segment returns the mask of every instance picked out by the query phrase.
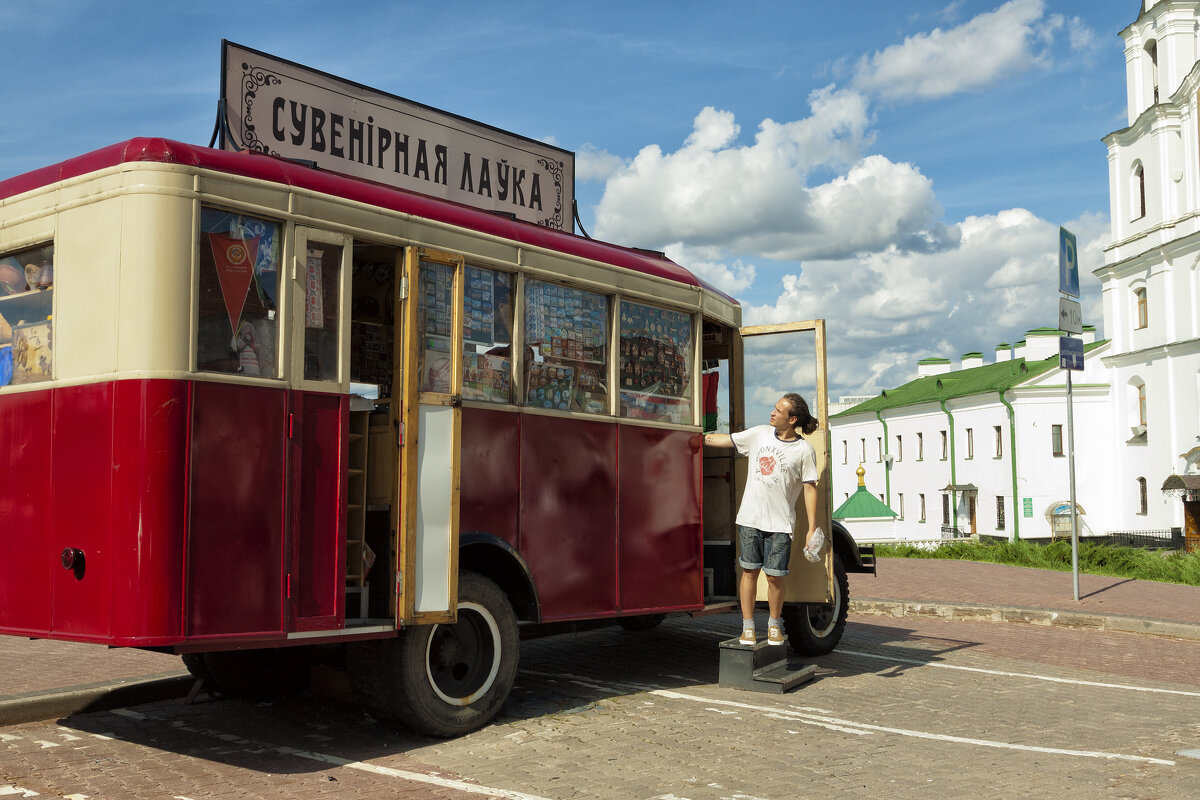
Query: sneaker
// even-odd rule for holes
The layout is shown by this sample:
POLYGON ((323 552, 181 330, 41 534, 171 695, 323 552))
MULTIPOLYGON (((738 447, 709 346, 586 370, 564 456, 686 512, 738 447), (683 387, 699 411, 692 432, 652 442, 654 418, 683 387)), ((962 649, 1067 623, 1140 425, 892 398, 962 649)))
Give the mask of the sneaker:
POLYGON ((785 638, 782 633, 781 629, 778 626, 772 625, 768 627, 768 635, 767 640, 770 645, 783 645, 785 642, 785 638))
POLYGON ((825 540, 825 536, 823 531, 819 526, 815 530, 810 542, 806 545, 803 552, 805 557, 809 562, 816 563, 821 561, 821 553, 825 540))
POLYGON ((752 646, 756 644, 756 634, 754 629, 744 629, 739 639, 739 644, 752 646))

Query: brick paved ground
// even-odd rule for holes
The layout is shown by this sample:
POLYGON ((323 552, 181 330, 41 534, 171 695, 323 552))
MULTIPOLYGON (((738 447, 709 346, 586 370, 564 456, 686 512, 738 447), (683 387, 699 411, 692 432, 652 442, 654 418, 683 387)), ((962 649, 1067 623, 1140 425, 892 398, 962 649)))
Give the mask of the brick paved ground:
POLYGON ((925 602, 957 602, 1040 608, 1096 614, 1111 614, 1161 619, 1200 624, 1200 587, 1080 574, 1080 600, 1075 602, 1072 573, 973 562, 932 559, 879 559, 876 576, 857 574, 850 575, 850 595, 857 600, 875 598, 925 602))
POLYGON ((1159 798, 1195 796, 1200 780, 1200 760, 1180 754, 1200 747, 1200 690, 1197 682, 1143 674, 1157 662, 1200 665, 1200 643, 1134 635, 986 623, 855 618, 838 653, 818 659, 819 679, 788 696, 767 695, 717 687, 716 645, 737 626, 733 614, 699 619, 671 618, 657 631, 634 634, 608 629, 525 642, 517 688, 497 723, 454 741, 436 741, 385 728, 349 706, 311 699, 271 706, 219 700, 187 706, 177 702, 0 729, 0 789, 17 786, 49 797, 136 798, 466 797, 619 798, 678 800, 821 797, 956 798, 1159 798))

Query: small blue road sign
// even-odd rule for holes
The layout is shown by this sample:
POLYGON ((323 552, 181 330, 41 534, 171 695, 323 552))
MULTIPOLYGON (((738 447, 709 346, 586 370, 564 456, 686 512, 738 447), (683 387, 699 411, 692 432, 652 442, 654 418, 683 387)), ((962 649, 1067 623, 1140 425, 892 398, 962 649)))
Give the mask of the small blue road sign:
POLYGON ((1077 242, 1075 235, 1060 226, 1059 281, 1059 292, 1077 298, 1079 297, 1079 275, 1077 242))
POLYGON ((1082 339, 1077 339, 1069 337, 1059 337, 1060 347, 1060 369, 1080 371, 1084 369, 1084 352, 1082 339))

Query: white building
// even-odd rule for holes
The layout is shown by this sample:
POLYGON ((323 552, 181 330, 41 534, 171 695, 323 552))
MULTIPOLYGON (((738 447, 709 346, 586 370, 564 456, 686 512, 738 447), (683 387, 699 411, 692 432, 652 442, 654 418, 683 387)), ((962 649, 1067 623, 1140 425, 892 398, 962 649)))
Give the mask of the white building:
MULTIPOLYGON (((854 488, 859 464, 866 470, 866 482, 898 516, 891 529, 897 539, 932 539, 955 533, 1027 538, 1050 537, 1055 511, 1068 512, 1070 495, 1065 375, 1058 367, 1058 330, 1036 329, 1015 346, 999 345, 996 360, 984 365, 981 353, 965 353, 958 368, 945 358, 922 359, 916 379, 831 418, 833 486, 854 488)), ((1107 427, 1109 388, 1101 358, 1111 345, 1094 341, 1094 329, 1085 334, 1085 370, 1073 376, 1074 423, 1078 431, 1107 427)), ((1081 529, 1086 535, 1092 520, 1109 514, 1113 482, 1091 481, 1077 493, 1077 504, 1082 508, 1081 529)), ((1092 435, 1076 437, 1076 465, 1099 463, 1107 444, 1092 435)), ((842 503, 851 496, 844 492, 832 502, 842 503)), ((1069 526, 1069 517, 1061 517, 1056 524, 1069 526)))
MULTIPOLYGON (((1200 3, 1195 0, 1145 0, 1137 19, 1120 34, 1126 44, 1128 127, 1103 137, 1108 147, 1112 241, 1105 251, 1105 265, 1093 272, 1102 283, 1105 341, 1088 343, 1084 372, 1073 375, 1076 480, 1082 534, 1181 528, 1194 535, 1200 515, 1200 187, 1200 3)), ((936 538, 942 530, 1026 538, 1050 536, 1057 511, 1069 511, 1065 378, 1057 363, 1057 331, 1039 328, 1013 347, 998 345, 994 362, 985 365, 982 353, 964 354, 959 370, 945 357, 922 360, 919 378, 830 418, 834 486, 855 486, 854 471, 862 461, 870 487, 884 487, 883 500, 901 516, 895 528, 903 538, 936 538)))

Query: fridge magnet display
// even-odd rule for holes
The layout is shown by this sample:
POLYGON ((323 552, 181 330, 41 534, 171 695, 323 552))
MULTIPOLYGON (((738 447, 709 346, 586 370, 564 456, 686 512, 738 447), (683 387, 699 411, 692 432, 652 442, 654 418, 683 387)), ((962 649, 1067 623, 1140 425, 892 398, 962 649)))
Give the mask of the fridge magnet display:
POLYGON ((47 320, 14 326, 12 348, 13 367, 12 384, 22 384, 50 380, 52 376, 53 343, 52 334, 52 322, 47 320))
POLYGON ((631 418, 686 423, 691 422, 690 382, 690 367, 692 328, 691 319, 687 314, 634 303, 622 303, 620 318, 621 329, 619 375, 621 414, 631 418))
POLYGON ((467 353, 464 359, 463 394, 464 399, 508 403, 511 399, 511 362, 509 358, 501 356, 476 353, 467 353))

